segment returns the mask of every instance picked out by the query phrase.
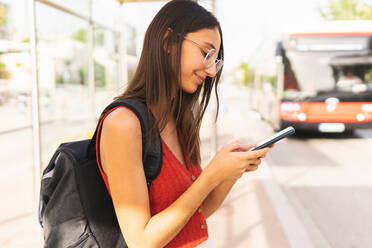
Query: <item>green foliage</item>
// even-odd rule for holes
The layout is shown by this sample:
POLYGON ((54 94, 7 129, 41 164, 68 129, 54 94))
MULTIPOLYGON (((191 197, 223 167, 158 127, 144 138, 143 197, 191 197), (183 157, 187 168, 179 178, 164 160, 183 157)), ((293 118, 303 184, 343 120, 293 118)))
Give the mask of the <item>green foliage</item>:
POLYGON ((7 14, 6 11, 6 7, 2 4, 0 2, 0 26, 5 26, 7 22, 7 17, 6 19, 7 14))
POLYGON ((73 35, 73 37, 74 39, 82 42, 85 43, 87 42, 87 30, 85 29, 81 29, 73 35))
POLYGON ((370 69, 370 70, 366 72, 364 80, 366 82, 372 83, 372 69, 370 69))
POLYGON ((104 87, 106 84, 106 74, 104 66, 101 65, 95 62, 94 65, 95 79, 95 83, 96 87, 104 87))
POLYGON ((272 76, 268 76, 268 80, 271 84, 273 87, 274 88, 278 87, 277 86, 277 83, 278 79, 276 75, 270 75, 272 76))
POLYGON ((6 65, 4 63, 0 62, 0 78, 3 79, 8 79, 10 75, 10 74, 6 69, 6 65))
POLYGON ((104 34, 102 29, 98 29, 98 28, 94 30, 94 44, 97 46, 101 46, 101 48, 104 44, 104 34))
POLYGON ((328 20, 372 20, 372 6, 368 5, 365 0, 330 0, 328 6, 324 7, 318 9, 323 19, 328 20))
MULTIPOLYGON (((95 28, 94 31, 94 44, 98 46, 103 46, 104 44, 104 34, 101 28, 95 28)), ((88 33, 87 29, 81 29, 74 34, 73 35, 73 39, 86 43, 88 39, 88 33)))
POLYGON ((62 74, 57 74, 55 80, 56 84, 60 85, 63 84, 64 84, 64 80, 62 74))
POLYGON ((242 63, 238 66, 237 70, 241 70, 243 72, 241 80, 243 84, 243 86, 247 87, 252 81, 253 83, 253 78, 254 74, 253 70, 249 67, 248 63, 242 63))
POLYGON ((78 80, 79 84, 83 85, 86 84, 87 80, 87 68, 83 67, 80 67, 78 70, 78 80))

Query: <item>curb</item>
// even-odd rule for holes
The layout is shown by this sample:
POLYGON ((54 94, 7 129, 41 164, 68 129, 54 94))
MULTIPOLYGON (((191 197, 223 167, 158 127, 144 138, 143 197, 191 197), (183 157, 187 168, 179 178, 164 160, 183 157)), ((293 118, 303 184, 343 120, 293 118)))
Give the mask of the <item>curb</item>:
POLYGON ((273 207, 276 213, 281 224, 283 230, 291 246, 291 247, 312 248, 316 248, 312 241, 308 234, 303 223, 300 219, 292 205, 290 203, 288 198, 283 191, 280 186, 276 181, 270 169, 268 164, 263 161, 260 167, 261 173, 259 173, 261 179, 263 183, 273 207))

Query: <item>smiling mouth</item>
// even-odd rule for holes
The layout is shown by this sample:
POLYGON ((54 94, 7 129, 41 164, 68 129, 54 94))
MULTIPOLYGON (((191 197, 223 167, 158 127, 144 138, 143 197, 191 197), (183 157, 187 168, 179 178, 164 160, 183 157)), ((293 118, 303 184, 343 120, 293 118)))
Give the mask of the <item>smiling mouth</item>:
POLYGON ((198 80, 200 84, 206 79, 202 77, 197 74, 195 74, 198 79, 198 80))

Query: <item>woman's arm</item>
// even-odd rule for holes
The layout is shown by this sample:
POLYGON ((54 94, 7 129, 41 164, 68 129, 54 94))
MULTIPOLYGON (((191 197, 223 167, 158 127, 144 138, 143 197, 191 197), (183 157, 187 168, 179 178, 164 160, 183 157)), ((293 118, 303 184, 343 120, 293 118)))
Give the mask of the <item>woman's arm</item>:
POLYGON ((228 180, 223 182, 216 187, 207 197, 204 201, 203 204, 203 213, 205 218, 207 218, 211 216, 219 207, 223 202, 235 183, 236 183, 237 179, 235 180, 228 180))
POLYGON ((102 131, 100 151, 102 166, 108 178, 112 198, 119 224, 125 239, 129 247, 141 248, 162 247, 171 241, 184 226, 213 189, 223 181, 238 179, 248 167, 254 157, 262 157, 263 150, 253 152, 247 157, 246 153, 232 152, 241 146, 237 143, 233 143, 221 149, 193 184, 174 202, 168 207, 154 216, 150 215, 149 197, 142 162, 142 139, 140 123, 135 114, 125 108, 119 108, 111 113, 104 122, 102 131))
MULTIPOLYGON (((203 204, 203 213, 205 218, 209 217, 219 208, 234 185, 236 183, 237 179, 233 179, 231 180, 226 180, 224 181, 214 188, 204 201, 203 204)), ((257 170, 259 165, 261 161, 259 160, 255 160, 257 161, 250 161, 252 162, 248 168, 247 167, 246 172, 253 171, 257 170)), ((249 145, 247 146, 241 147, 236 151, 244 152, 248 151, 248 150, 254 146, 255 145, 249 145)))
POLYGON ((202 203, 205 198, 218 183, 216 179, 210 176, 208 170, 201 174, 188 190, 181 195, 176 201, 167 208, 154 216, 150 215, 149 197, 142 162, 142 140, 140 123, 136 116, 129 109, 121 108, 112 112, 106 119, 103 126, 101 141, 101 158, 103 168, 108 178, 112 197, 119 224, 128 246, 137 248, 146 247, 163 247, 173 239, 184 226, 202 203))

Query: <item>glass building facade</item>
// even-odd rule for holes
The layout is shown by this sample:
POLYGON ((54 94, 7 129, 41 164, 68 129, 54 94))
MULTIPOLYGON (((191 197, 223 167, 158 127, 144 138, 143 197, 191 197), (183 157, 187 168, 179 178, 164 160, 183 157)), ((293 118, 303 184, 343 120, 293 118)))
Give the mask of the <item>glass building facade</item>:
POLYGON ((60 143, 91 137, 95 127, 97 118, 104 107, 108 103, 125 88, 125 84, 135 68, 137 57, 136 29, 123 23, 121 15, 121 5, 115 0, 0 0, 0 155, 1 165, 0 184, 0 197, 7 200, 0 203, 0 232, 1 224, 34 212, 39 192, 40 173, 46 165, 60 143))

